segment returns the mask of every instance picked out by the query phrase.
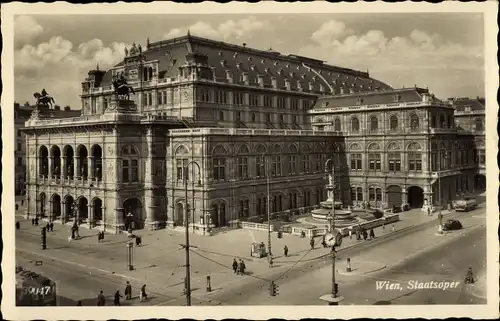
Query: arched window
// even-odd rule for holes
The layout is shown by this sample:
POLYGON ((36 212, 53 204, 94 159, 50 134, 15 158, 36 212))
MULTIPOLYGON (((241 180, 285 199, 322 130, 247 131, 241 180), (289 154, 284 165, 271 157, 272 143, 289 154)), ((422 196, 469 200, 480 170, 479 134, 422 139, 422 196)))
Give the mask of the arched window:
POLYGON ((248 174, 248 158, 249 150, 247 146, 246 145, 242 145, 239 150, 238 153, 237 165, 238 169, 238 178, 241 179, 248 179, 249 175, 248 174))
POLYGON ((358 132, 359 130, 360 125, 359 123, 359 119, 355 117, 354 116, 351 120, 351 130, 354 132, 358 132))
POLYGON ((336 118, 334 122, 334 131, 341 131, 341 122, 339 118, 336 118))
POLYGON ((249 210, 250 202, 248 198, 244 198, 239 201, 239 208, 238 217, 239 219, 243 219, 249 217, 249 210))
POLYGON ((398 126, 398 120, 397 116, 393 115, 390 118, 390 129, 393 130, 397 130, 398 126))
POLYGON ((189 180, 189 171, 185 169, 188 163, 188 151, 185 146, 180 145, 176 150, 175 153, 176 170, 177 176, 177 180, 180 181, 185 180, 183 179, 189 180))
POLYGON ((219 145, 214 149, 213 154, 213 179, 217 181, 223 181, 227 178, 225 176, 226 168, 226 156, 224 156, 228 153, 226 152, 225 148, 219 145))
POLYGON ((267 153, 266 149, 263 145, 259 145, 256 149, 256 165, 255 169, 256 177, 259 178, 265 177, 267 173, 267 169, 266 158, 265 154, 267 153))
POLYGON ((131 182, 139 182, 139 175, 138 171, 139 163, 139 155, 135 147, 131 145, 126 145, 122 150, 122 180, 124 183, 131 182))
POLYGON ((413 114, 410 117, 410 126, 411 130, 415 130, 419 128, 419 117, 417 115, 413 114))
POLYGON ((374 116, 373 115, 370 119, 370 130, 373 131, 377 131, 378 129, 378 118, 374 116))
POLYGON ((446 127, 446 123, 445 116, 444 114, 440 114, 439 119, 440 125, 439 123, 440 127, 440 128, 444 128, 446 127))
POLYGON ((282 172, 281 159, 282 150, 280 146, 279 145, 275 145, 273 150, 272 161, 272 169, 271 167, 272 175, 273 177, 280 176, 281 176, 282 172))
POLYGON ((475 131, 484 131, 484 127, 483 120, 479 118, 476 118, 475 121, 475 131))
POLYGON ((288 165, 288 174, 291 175, 296 175, 297 173, 297 157, 298 151, 296 146, 292 144, 293 145, 289 145, 288 165))
POLYGON ((256 207, 256 214, 259 216, 263 216, 267 215, 267 196, 263 195, 262 195, 257 198, 256 207))
POLYGON ((408 145, 407 149, 408 151, 407 155, 408 161, 408 170, 411 171, 422 171, 422 157, 421 148, 420 144, 416 142, 413 142, 408 145))
POLYGON ((304 173, 309 173, 310 161, 310 150, 309 146, 305 145, 304 145, 301 151, 301 172, 304 173))

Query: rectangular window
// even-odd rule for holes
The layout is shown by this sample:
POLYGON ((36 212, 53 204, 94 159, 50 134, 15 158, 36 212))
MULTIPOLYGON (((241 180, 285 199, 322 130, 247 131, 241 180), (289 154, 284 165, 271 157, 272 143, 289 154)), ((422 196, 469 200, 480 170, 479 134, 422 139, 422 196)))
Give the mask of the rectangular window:
POLYGON ((163 181, 164 179, 164 161, 162 160, 156 160, 155 162, 154 175, 156 180, 159 181, 163 181))
POLYGON ((219 111, 218 114, 218 120, 220 121, 224 121, 224 113, 223 111, 219 111))
POLYGON ((369 156, 369 170, 374 171, 381 170, 381 155, 377 153, 370 153, 369 156))
POLYGON ((264 107, 273 107, 273 97, 268 95, 265 95, 264 98, 264 107))
POLYGON ((138 174, 138 160, 132 160, 131 173, 131 182, 135 182, 139 181, 138 174))
POLYGON ((249 105, 252 106, 257 106, 259 105, 258 96, 259 95, 253 94, 249 94, 249 105))
POLYGON ((351 154, 351 162, 350 160, 351 166, 351 170, 362 170, 362 154, 351 154))
POLYGON ((17 150, 20 151, 22 150, 22 143, 18 142, 17 145, 17 150))
POLYGON ((292 98, 290 99, 291 109, 293 110, 297 110, 298 108, 298 100, 296 98, 292 98))
POLYGON ((277 100, 277 106, 279 109, 283 109, 286 108, 285 103, 285 98, 283 97, 278 97, 277 100))
POLYGON ((158 101, 158 105, 162 105, 164 104, 163 100, 164 94, 165 93, 161 91, 157 93, 158 101))
POLYGON ((351 187, 351 201, 354 201, 352 202, 356 201, 357 198, 356 189, 355 187, 351 187))
POLYGON ((315 171, 318 172, 322 171, 322 155, 320 154, 316 154, 315 157, 315 171))
POLYGON ((22 157, 17 157, 17 166, 22 166, 23 165, 23 161, 22 157))
POLYGON ((281 176, 281 156, 275 155, 273 156, 272 157, 272 177, 281 176))
POLYGON ((267 113, 266 114, 266 121, 267 123, 271 123, 272 122, 271 118, 271 114, 267 113))
POLYGON ((233 95, 233 104, 236 105, 243 105, 243 93, 239 92, 234 92, 233 95))
POLYGON ((266 176, 265 169, 266 171, 265 164, 265 157, 263 156, 257 156, 256 159, 256 177, 264 177, 266 176))
POLYGON ((479 162, 481 165, 485 165, 485 155, 484 153, 480 153, 479 158, 479 162))
POLYGON ((213 161, 213 179, 216 180, 225 180, 225 158, 214 158, 213 161))
POLYGON ((289 175, 295 175, 297 172, 297 157, 294 155, 290 155, 289 157, 288 155, 289 163, 289 175))
MULTIPOLYGON (((188 159, 182 159, 178 158, 180 159, 176 159, 176 164, 177 180, 183 180, 184 178, 184 172, 186 167, 188 163, 188 159)), ((186 174, 187 176, 187 180, 189 180, 189 173, 187 170, 186 174)))
POLYGON ((248 158, 246 157, 238 157, 238 178, 241 179, 247 179, 248 177, 248 158))
POLYGON ((408 170, 411 171, 422 171, 422 155, 419 153, 408 153, 408 170))
POLYGON ((200 101, 205 102, 211 102, 210 91, 209 89, 200 89, 200 98, 199 96, 200 101))
POLYGON ((249 200, 240 200, 239 213, 239 219, 246 218, 249 216, 249 200))
POLYGON ((369 188, 369 201, 375 201, 375 188, 369 188))
POLYGON ((227 93, 224 91, 217 91, 216 98, 216 102, 222 104, 226 104, 227 102, 227 93))
POLYGON ((309 155, 301 155, 301 172, 304 173, 308 173, 309 171, 309 155))
POLYGON ((389 171, 393 172, 397 172, 401 171, 401 157, 400 153, 389 153, 388 156, 389 167, 389 171))
POLYGON ((122 160, 122 178, 124 183, 126 183, 130 181, 129 176, 129 161, 127 160, 122 160))

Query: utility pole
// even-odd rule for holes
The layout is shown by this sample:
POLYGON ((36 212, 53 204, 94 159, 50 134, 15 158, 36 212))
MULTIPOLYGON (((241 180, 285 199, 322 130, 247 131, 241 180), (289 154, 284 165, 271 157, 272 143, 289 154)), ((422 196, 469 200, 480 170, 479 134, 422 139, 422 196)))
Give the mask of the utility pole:
POLYGON ((184 178, 185 200, 184 214, 185 232, 185 251, 186 255, 185 259, 186 275, 185 289, 186 301, 186 306, 191 306, 191 301, 190 278, 190 259, 189 246, 190 248, 189 241, 189 224, 188 201, 188 191, 187 187, 188 181, 188 163, 184 169, 184 178))
POLYGON ((264 164, 266 180, 267 196, 267 201, 268 231, 268 259, 269 263, 272 259, 271 242, 271 216, 270 218, 271 211, 270 206, 271 208, 270 193, 270 182, 269 173, 266 156, 264 154, 263 156, 264 164))

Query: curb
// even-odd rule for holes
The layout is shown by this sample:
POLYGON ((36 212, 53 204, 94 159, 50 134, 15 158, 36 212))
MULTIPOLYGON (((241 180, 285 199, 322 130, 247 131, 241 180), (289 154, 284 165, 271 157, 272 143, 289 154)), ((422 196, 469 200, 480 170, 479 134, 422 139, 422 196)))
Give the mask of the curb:
POLYGON ((339 275, 348 276, 354 276, 365 275, 371 273, 377 272, 382 270, 386 268, 388 266, 384 264, 381 264, 381 266, 374 269, 362 272, 348 272, 340 271, 336 270, 339 275))

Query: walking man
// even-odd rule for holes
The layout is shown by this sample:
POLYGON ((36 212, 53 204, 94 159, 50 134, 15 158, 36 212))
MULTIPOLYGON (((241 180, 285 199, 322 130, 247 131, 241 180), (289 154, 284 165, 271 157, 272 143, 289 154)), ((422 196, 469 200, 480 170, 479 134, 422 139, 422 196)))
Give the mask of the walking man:
POLYGON ((373 227, 371 230, 370 228, 370 238, 373 239, 375 238, 375 235, 373 227))
POLYGON ((32 218, 31 223, 32 221, 32 226, 36 225, 35 224, 35 218, 32 218))
POLYGON ((132 288, 128 280, 126 283, 125 292, 124 290, 126 300, 130 300, 132 296, 131 294, 132 288))
POLYGON ((314 249, 315 241, 314 243, 314 238, 311 238, 310 241, 311 250, 314 249))
POLYGON ((145 284, 141 287, 140 298, 140 302, 141 302, 147 299, 146 289, 146 285, 145 284))
POLYGON ((120 298, 122 297, 119 292, 119 290, 117 290, 114 297, 114 305, 116 306, 120 306, 120 298))
POLYGON ((289 250, 286 244, 284 247, 284 256, 287 257, 288 256, 288 252, 289 250))
POLYGON ((349 229, 349 239, 352 239, 352 229, 349 229))
POLYGON ((269 268, 272 268, 273 266, 273 259, 271 255, 269 258, 269 268))
POLYGON ((235 274, 239 274, 238 271, 238 263, 236 259, 234 259, 232 265, 233 270, 235 274))
POLYGON ((105 306, 106 300, 104 294, 103 296, 103 292, 101 289, 99 296, 98 294, 97 302, 97 306, 105 306))

